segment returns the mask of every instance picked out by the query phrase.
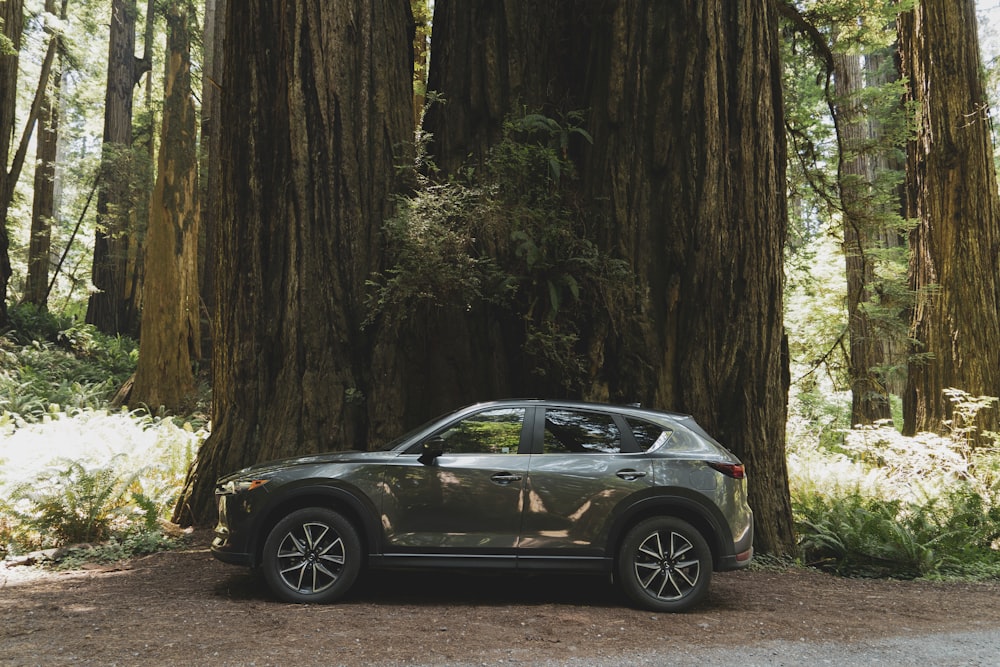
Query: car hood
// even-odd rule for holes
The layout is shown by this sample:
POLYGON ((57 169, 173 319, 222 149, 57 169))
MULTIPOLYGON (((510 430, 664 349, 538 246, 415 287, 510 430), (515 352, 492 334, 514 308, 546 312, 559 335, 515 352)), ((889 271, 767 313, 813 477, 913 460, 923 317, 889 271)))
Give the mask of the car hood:
POLYGON ((331 452, 316 455, 297 457, 292 457, 264 462, 247 467, 219 478, 218 483, 222 484, 228 481, 253 477, 265 477, 283 471, 302 466, 341 463, 361 463, 386 458, 386 452, 365 452, 354 450, 331 452))

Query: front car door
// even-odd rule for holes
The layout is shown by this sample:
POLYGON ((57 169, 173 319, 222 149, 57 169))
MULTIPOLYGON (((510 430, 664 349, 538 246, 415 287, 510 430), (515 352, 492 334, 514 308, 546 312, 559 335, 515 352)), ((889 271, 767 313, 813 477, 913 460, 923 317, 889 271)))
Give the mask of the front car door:
POLYGON ((524 424, 527 411, 524 407, 492 407, 466 416, 435 431, 387 466, 384 479, 382 521, 386 539, 385 554, 459 555, 502 555, 512 564, 520 526, 522 497, 529 458, 524 424), (428 438, 443 443, 443 453, 427 465, 418 461, 421 445, 428 438))

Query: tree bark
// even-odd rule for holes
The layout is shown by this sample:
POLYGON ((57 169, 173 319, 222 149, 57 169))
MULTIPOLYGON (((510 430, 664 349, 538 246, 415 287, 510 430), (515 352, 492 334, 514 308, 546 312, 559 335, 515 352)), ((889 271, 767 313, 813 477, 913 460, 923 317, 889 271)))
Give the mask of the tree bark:
POLYGON ((871 299, 870 286, 874 280, 873 252, 876 224, 873 218, 879 212, 873 207, 867 160, 864 154, 865 144, 868 140, 867 121, 863 115, 860 95, 863 88, 861 57, 854 54, 836 53, 833 58, 835 102, 832 107, 839 147, 837 177, 843 216, 843 245, 846 269, 848 328, 849 340, 848 370, 852 395, 851 425, 869 425, 892 417, 885 383, 878 370, 884 363, 882 344, 866 311, 866 305, 871 299))
POLYGON ((95 240, 92 282, 96 290, 89 298, 86 321, 107 334, 136 334, 138 315, 129 299, 129 258, 135 202, 131 192, 130 176, 135 172, 131 163, 132 137, 133 92, 143 73, 149 69, 149 60, 135 57, 136 0, 112 0, 102 159, 101 184, 98 196, 97 213, 98 227, 95 240))
POLYGON ((211 323, 216 307, 215 298, 216 264, 213 259, 215 252, 215 230, 222 213, 220 198, 208 194, 217 192, 221 173, 220 139, 222 126, 221 103, 221 92, 225 75, 224 44, 226 7, 229 0, 206 0, 203 47, 204 53, 204 70, 202 80, 201 134, 201 176, 202 196, 199 265, 199 279, 203 321, 202 334, 202 357, 210 360, 212 356, 213 333, 211 323))
POLYGON ((200 354, 200 316, 198 303, 197 260, 199 209, 198 195, 196 113, 191 97, 189 19, 182 2, 174 2, 168 9, 167 58, 159 160, 156 184, 151 201, 145 249, 146 277, 144 287, 140 356, 129 401, 133 405, 141 403, 155 409, 161 405, 175 411, 188 403, 194 392, 192 360, 200 354))
POLYGON ((429 105, 424 120, 424 131, 430 135, 428 150, 445 176, 466 163, 479 166, 489 150, 500 139, 504 118, 513 113, 541 113, 554 117, 571 110, 580 110, 586 73, 580 63, 585 62, 590 13, 587 6, 577 0, 554 2, 550 0, 436 0, 434 7, 433 34, 428 90, 443 97, 443 101, 429 105))
POLYGON ((783 249, 787 220, 785 196, 785 153, 776 10, 771 3, 689 0, 674 3, 616 2, 591 65, 593 149, 585 169, 585 189, 606 214, 605 243, 630 263, 637 278, 637 298, 610 315, 624 325, 604 343, 604 377, 610 397, 689 412, 748 464, 750 501, 757 518, 757 549, 787 555, 795 550, 784 447, 788 364, 782 321, 783 249))
POLYGON ((218 283, 215 330, 213 432, 200 451, 174 516, 186 522, 208 522, 214 513, 213 484, 217 475, 264 459, 367 445, 369 410, 379 401, 372 393, 373 383, 393 383, 393 378, 372 377, 373 331, 364 331, 366 279, 381 266, 381 226, 399 179, 397 167, 413 161, 406 148, 412 145, 412 21, 408 4, 389 0, 333 0, 287 3, 244 0, 229 3, 225 24, 226 81, 237 83, 223 87, 222 182, 223 214, 215 237, 218 283))
MULTIPOLYGON (((943 391, 953 387, 976 395, 1000 396, 1000 262, 1000 198, 993 164, 988 104, 981 75, 974 0, 920 0, 912 11, 902 14, 899 21, 902 72, 909 82, 909 98, 919 105, 917 135, 907 149, 907 212, 918 224, 911 234, 910 287, 917 294, 911 337, 914 341, 904 400, 904 433, 941 430, 954 413, 943 391)), ((997 431, 996 408, 981 413, 979 428, 997 431)))
POLYGON ((14 53, 0 53, 0 158, 2 162, 0 166, 0 326, 6 325, 8 320, 6 300, 8 283, 12 273, 9 256, 9 237, 7 227, 8 212, 10 203, 5 193, 14 189, 7 168, 16 115, 18 65, 23 25, 23 0, 7 0, 0 4, 0 16, 2 33, 9 41, 14 53))
MULTIPOLYGON (((651 406, 691 412, 748 462, 753 478, 751 497, 760 527, 758 549, 789 554, 794 548, 784 449, 785 406, 788 377, 782 325, 782 254, 786 222, 782 110, 777 53, 777 16, 771 3, 704 1, 664 3, 596 0, 560 3, 501 3, 437 0, 429 88, 445 100, 429 108, 423 128, 433 135, 430 158, 448 175, 464 164, 478 165, 501 137, 503 118, 536 110, 556 119, 567 111, 589 109, 593 148, 570 147, 571 156, 580 161, 581 185, 574 204, 587 210, 591 235, 606 254, 626 260, 637 280, 634 301, 610 303, 582 334, 581 347, 589 351, 590 383, 581 393, 587 398, 644 403, 651 406)), ((433 384, 445 391, 465 381, 469 399, 506 391, 552 389, 519 371, 524 356, 511 329, 485 315, 477 322, 446 312, 427 326, 426 366, 447 369, 447 359, 467 359, 468 377, 433 384), (433 341, 449 351, 444 357, 433 341)))

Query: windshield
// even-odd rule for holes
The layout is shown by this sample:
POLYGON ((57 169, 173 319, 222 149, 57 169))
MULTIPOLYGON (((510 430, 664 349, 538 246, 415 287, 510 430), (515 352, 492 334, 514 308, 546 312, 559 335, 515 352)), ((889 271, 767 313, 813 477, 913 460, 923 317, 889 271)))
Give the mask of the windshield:
POLYGON ((408 431, 402 435, 392 440, 381 447, 378 451, 390 451, 394 449, 404 442, 423 430, 427 428, 440 419, 450 413, 445 413, 426 422, 408 431))

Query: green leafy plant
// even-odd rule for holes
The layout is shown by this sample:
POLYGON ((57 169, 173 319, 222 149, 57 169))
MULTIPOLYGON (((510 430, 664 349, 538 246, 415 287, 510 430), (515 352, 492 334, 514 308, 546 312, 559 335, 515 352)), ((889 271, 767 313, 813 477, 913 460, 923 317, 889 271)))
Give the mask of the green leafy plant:
POLYGON ((114 467, 89 468, 76 461, 62 461, 58 467, 45 472, 30 483, 15 487, 11 496, 24 508, 19 511, 22 522, 38 533, 40 541, 50 547, 58 544, 106 541, 112 534, 115 523, 132 521, 126 512, 134 476, 123 477, 114 467))
POLYGON ((977 413, 994 402, 988 397, 972 397, 953 389, 947 393, 955 403, 954 426, 947 437, 925 432, 906 438, 888 424, 844 430, 842 440, 834 447, 821 447, 818 437, 790 448, 789 463, 793 509, 804 562, 842 574, 857 576, 928 577, 1000 577, 1000 454, 996 447, 982 446, 974 425, 977 413))
POLYGON ((484 164, 464 169, 452 179, 443 183, 424 178, 412 194, 397 201, 397 213, 383 228, 391 259, 388 267, 370 281, 369 322, 379 319, 401 322, 422 310, 451 309, 460 312, 487 309, 499 318, 522 327, 521 347, 536 375, 555 378, 568 388, 582 381, 584 364, 579 342, 580 324, 597 308, 622 301, 621 295, 632 288, 632 278, 626 264, 601 252, 594 238, 595 221, 585 219, 574 206, 567 184, 575 178, 575 168, 568 155, 573 136, 589 142, 590 138, 582 128, 583 114, 576 112, 557 120, 532 112, 505 122, 503 139, 492 149, 484 164))

